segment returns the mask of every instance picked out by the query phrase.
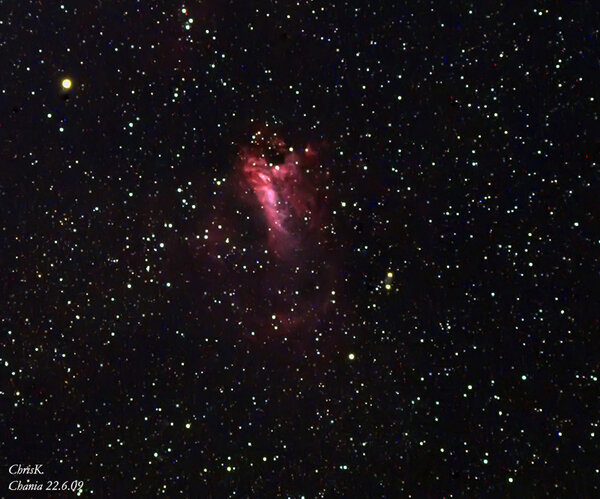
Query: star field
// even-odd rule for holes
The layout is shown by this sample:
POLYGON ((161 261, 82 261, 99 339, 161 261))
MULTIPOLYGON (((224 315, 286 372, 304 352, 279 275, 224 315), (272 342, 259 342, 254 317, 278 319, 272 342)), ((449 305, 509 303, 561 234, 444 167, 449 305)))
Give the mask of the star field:
POLYGON ((10 494, 12 482, 83 481, 82 496, 251 497, 593 497, 599 494, 598 330, 599 250, 598 220, 598 10, 592 2, 478 5, 470 2, 170 1, 24 2, 0 3, 0 298, 0 396, 2 495, 10 494), (44 477, 11 474, 14 464, 43 464, 44 477))

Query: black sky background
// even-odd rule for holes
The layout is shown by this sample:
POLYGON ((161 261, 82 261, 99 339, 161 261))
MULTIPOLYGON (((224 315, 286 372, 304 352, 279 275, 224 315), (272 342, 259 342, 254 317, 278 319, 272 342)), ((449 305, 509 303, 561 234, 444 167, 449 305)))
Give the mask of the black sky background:
POLYGON ((84 495, 108 497, 137 492, 147 496, 257 497, 566 496, 594 497, 598 490, 598 342, 598 107, 598 10, 592 2, 501 4, 450 2, 208 2, 5 2, 0 4, 0 222, 1 307, 0 394, 4 491, 8 490, 11 463, 45 463, 45 480, 85 480, 84 495), (320 168, 308 175, 328 216, 322 233, 291 265, 270 254, 260 210, 250 204, 235 174, 240 152, 258 130, 281 137, 292 148, 317 145, 320 168), (296 315, 275 331, 269 317, 283 303, 277 288, 301 286, 296 315), (70 90, 60 88, 64 77, 74 82, 70 90))

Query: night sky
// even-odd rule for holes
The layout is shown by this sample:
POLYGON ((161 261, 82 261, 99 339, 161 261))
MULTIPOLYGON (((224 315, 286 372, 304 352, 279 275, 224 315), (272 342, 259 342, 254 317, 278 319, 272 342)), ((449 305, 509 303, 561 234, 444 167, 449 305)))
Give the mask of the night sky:
POLYGON ((600 497, 599 312, 600 237, 598 231, 599 11, 594 2, 270 1, 22 1, 0 1, 0 431, 2 470, 0 496, 11 496, 10 483, 82 482, 81 496, 261 497, 600 497), (9 470, 12 464, 43 465, 44 475, 12 475, 9 470))

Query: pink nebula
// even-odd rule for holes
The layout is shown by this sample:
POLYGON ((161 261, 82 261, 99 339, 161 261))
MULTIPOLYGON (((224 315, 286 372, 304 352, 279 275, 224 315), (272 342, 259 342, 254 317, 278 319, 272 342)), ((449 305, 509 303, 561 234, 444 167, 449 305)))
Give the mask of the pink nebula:
POLYGON ((302 250, 306 237, 319 227, 319 217, 316 211, 315 191, 305 178, 302 170, 313 162, 314 152, 307 147, 303 153, 297 153, 287 148, 282 140, 272 139, 267 147, 244 150, 241 155, 241 170, 245 185, 250 190, 261 209, 267 225, 269 247, 279 258, 287 258, 302 250))

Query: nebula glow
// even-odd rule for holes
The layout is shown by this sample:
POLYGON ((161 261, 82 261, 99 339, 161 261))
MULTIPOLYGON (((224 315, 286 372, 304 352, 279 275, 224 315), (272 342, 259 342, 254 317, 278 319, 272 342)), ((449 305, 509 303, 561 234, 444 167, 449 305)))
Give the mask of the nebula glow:
POLYGON ((201 237, 190 238, 199 259, 197 282, 211 282, 212 295, 202 294, 208 301, 206 306, 212 311, 222 299, 214 297, 226 295, 228 307, 223 328, 234 324, 252 338, 263 340, 272 334, 286 338, 296 338, 301 342, 327 329, 337 319, 330 314, 342 306, 344 298, 338 283, 343 248, 331 242, 337 237, 327 207, 331 166, 327 154, 328 150, 325 141, 308 145, 302 141, 299 149, 291 147, 273 133, 267 137, 257 132, 252 137, 252 141, 239 149, 232 173, 215 201, 214 208, 201 225, 201 237))
POLYGON ((279 258, 288 258, 302 250, 307 236, 318 229, 320 219, 316 205, 315 191, 305 178, 303 170, 311 164, 314 156, 309 147, 300 154, 286 147, 285 143, 278 139, 270 139, 266 146, 244 149, 241 155, 241 170, 244 184, 250 190, 261 209, 267 226, 269 247, 279 258))

